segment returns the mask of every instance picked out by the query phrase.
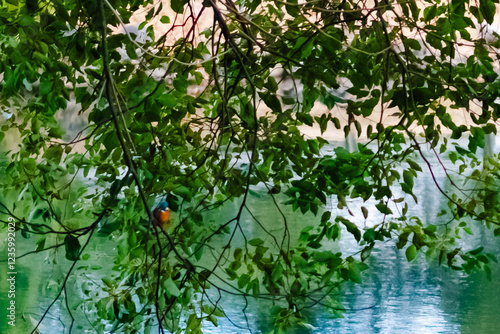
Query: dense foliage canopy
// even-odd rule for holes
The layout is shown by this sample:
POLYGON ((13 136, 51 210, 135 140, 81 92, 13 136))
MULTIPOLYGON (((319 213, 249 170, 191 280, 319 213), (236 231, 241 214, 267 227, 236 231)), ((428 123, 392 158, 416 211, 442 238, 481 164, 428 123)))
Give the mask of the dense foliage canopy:
POLYGON ((498 65, 499 36, 490 28, 499 10, 495 0, 428 0, 422 1, 378 0, 306 1, 214 0, 130 1, 108 0, 2 0, 0 11, 0 100, 4 118, 0 134, 7 157, 1 168, 1 210, 5 217, 13 217, 23 237, 31 236, 33 252, 54 252, 61 249, 70 265, 54 299, 69 313, 68 328, 72 329, 73 312, 86 312, 89 327, 99 332, 145 332, 152 330, 193 333, 202 331, 204 321, 216 322, 226 313, 217 300, 224 294, 275 300, 275 331, 308 323, 302 310, 320 304, 340 316, 343 307, 332 294, 346 281, 361 282, 366 260, 377 243, 393 238, 410 262, 420 251, 449 267, 467 272, 482 268, 488 273, 491 255, 455 244, 456 239, 470 232, 470 224, 481 224, 494 235, 500 234, 496 183, 499 163, 493 158, 485 165, 478 154, 490 134, 496 134, 496 122, 500 116, 498 65), (408 216, 408 207, 415 204, 414 185, 425 170, 434 173, 428 154, 439 160, 446 155, 456 167, 448 176, 452 189, 434 186, 450 202, 433 224, 423 224, 420 218, 408 216), (286 205, 305 218, 298 238, 289 230, 288 217, 256 218, 259 209, 248 204, 251 196, 266 196, 280 211, 286 205), (108 273, 92 267, 91 245, 102 242, 104 235, 115 259, 108 273), (154 206, 166 198, 172 210, 173 226, 164 231, 151 223, 154 206), (360 138, 357 150, 336 149, 325 153, 326 139, 351 133, 360 138), (68 278, 78 276, 81 301, 76 311, 66 304, 68 278), (352 254, 331 251, 341 234, 354 237, 359 248, 352 254), (233 207, 228 220, 219 214, 222 207, 233 207), (467 139, 467 147, 449 143, 462 137, 467 139), (382 220, 373 221, 373 210, 382 214, 382 220), (367 205, 351 205, 355 199, 367 205), (310 136, 316 128, 321 136, 310 136))

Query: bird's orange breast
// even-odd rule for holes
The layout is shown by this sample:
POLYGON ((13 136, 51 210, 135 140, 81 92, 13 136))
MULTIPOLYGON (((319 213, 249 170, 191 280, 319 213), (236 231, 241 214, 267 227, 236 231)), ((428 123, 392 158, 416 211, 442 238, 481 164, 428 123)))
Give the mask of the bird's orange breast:
POLYGON ((170 211, 168 210, 158 210, 156 211, 155 212, 155 218, 158 226, 159 226, 163 229, 164 227, 168 227, 170 220, 170 211))
POLYGON ((160 218, 161 223, 167 223, 170 219, 170 211, 166 210, 165 211, 161 211, 159 216, 160 218))

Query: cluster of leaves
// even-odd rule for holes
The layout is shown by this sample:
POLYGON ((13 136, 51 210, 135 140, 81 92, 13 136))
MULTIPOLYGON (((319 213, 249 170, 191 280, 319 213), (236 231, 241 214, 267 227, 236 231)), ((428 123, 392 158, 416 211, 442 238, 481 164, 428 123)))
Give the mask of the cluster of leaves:
MULTIPOLYGON (((205 320, 217 325, 224 313, 216 296, 224 293, 283 301, 275 310, 277 331, 292 326, 308 326, 303 310, 320 303, 338 316, 344 310, 331 295, 345 281, 361 282, 366 259, 377 242, 394 237, 410 262, 422 248, 456 270, 487 268, 493 257, 484 255, 482 248, 467 251, 455 245, 455 239, 470 231, 467 224, 484 222, 498 235, 499 204, 493 195, 500 165, 492 160, 486 167, 487 179, 476 156, 500 116, 499 85, 494 67, 500 42, 497 33, 483 33, 497 13, 495 1, 427 1, 424 9, 411 1, 260 1, 171 0, 169 7, 162 2, 98 0, 72 1, 3 0, 0 9, 0 100, 6 116, 0 138, 20 137, 19 145, 11 148, 0 185, 5 201, 1 211, 16 218, 24 236, 39 235, 36 252, 64 247, 67 259, 73 263, 67 275, 93 267, 76 263, 93 260, 86 251, 87 245, 103 241, 95 235, 107 237, 117 249, 111 275, 101 275, 102 284, 88 281, 82 285, 83 306, 94 330, 133 332, 157 327, 173 332, 200 332, 205 320), (422 224, 420 218, 408 217, 408 205, 417 200, 413 185, 425 168, 435 177, 424 148, 439 160, 444 153, 459 168, 458 178, 448 180, 455 188, 449 193, 436 183, 436 187, 450 202, 446 215, 452 223, 422 224), (286 217, 279 233, 268 229, 255 218, 247 200, 257 186, 266 188, 273 203, 282 191, 292 209, 322 217, 315 222, 307 223, 293 247, 286 217), (367 143, 353 153, 339 147, 330 155, 323 154, 326 139, 305 137, 300 127, 316 125, 324 132, 333 131, 366 133, 367 143), (152 207, 165 197, 176 217, 172 229, 163 231, 152 225, 152 207), (58 122, 73 102, 88 125, 75 134, 65 133, 58 122), (360 249, 355 255, 329 251, 343 229, 353 236, 360 249), (230 219, 208 222, 205 215, 235 201, 237 205, 230 219), (363 229, 351 217, 362 215, 369 222, 371 210, 377 210, 384 218, 363 229), (264 237, 246 235, 241 218, 248 213, 264 237), (466 111, 472 124, 456 124, 448 108, 466 111), (327 206, 332 197, 348 215, 333 217, 327 206), (468 148, 448 145, 447 132, 453 140, 469 136, 468 148), (332 111, 318 116, 311 112, 318 101, 332 111), (475 184, 473 192, 460 190, 460 181, 473 179, 475 184), (377 202, 354 210, 350 204, 353 199, 377 202), (135 31, 130 23, 134 14, 144 19, 135 31), (347 112, 348 124, 342 128, 340 106, 347 112), (162 23, 169 29, 160 35, 154 26, 162 23), (372 115, 380 120, 364 126, 372 115)), ((67 292, 64 285, 54 300, 67 292)))

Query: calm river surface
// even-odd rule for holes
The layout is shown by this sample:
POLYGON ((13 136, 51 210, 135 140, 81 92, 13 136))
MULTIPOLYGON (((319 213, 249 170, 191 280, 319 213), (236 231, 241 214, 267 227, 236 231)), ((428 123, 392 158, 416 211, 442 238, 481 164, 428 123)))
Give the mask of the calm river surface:
MULTIPOLYGON (((292 333, 446 333, 495 334, 500 333, 500 271, 498 265, 492 265, 492 280, 488 281, 483 273, 476 273, 467 276, 425 259, 425 255, 421 254, 411 263, 406 262, 404 251, 398 251, 392 241, 377 245, 367 263, 371 268, 364 272, 363 285, 344 284, 342 299, 347 310, 342 318, 333 318, 321 308, 312 308, 308 316, 314 327, 311 331, 297 330, 292 333)), ((15 328, 7 324, 6 317, 7 287, 6 264, 0 261, 0 333, 28 333, 28 329, 39 319, 50 302, 49 296, 53 296, 59 289, 59 284, 68 268, 68 262, 60 257, 55 266, 47 261, 54 261, 43 254, 33 254, 17 261, 16 300, 17 311, 15 328)), ((238 297, 224 297, 221 302, 230 320, 221 318, 217 328, 207 324, 203 329, 208 333, 266 333, 272 330, 269 311, 272 304, 249 299, 244 317, 245 301, 238 297)), ((436 214, 446 207, 446 203, 437 191, 429 172, 425 171, 415 182, 415 193, 422 201, 412 206, 409 215, 419 216, 424 223, 444 223, 449 219, 445 217, 436 218, 436 214)), ((263 221, 281 220, 281 215, 262 189, 255 189, 258 196, 251 196, 249 207, 258 208, 255 212, 256 218, 263 221)), ((492 237, 477 227, 472 227, 473 235, 459 245, 472 250, 480 244, 500 258, 500 240, 492 237)), ((51 311, 39 330, 40 334, 51 333, 63 334, 69 331, 67 313, 60 314, 58 304, 51 311)), ((289 207, 281 206, 286 215, 293 236, 297 236, 304 225, 304 220, 318 220, 312 215, 303 216, 299 213, 293 213, 289 207)), ((104 271, 113 261, 112 253, 97 246, 92 255, 92 265, 102 267, 104 271)), ((347 255, 356 249, 352 237, 345 233, 341 241, 333 247, 347 255)), ((85 320, 80 318, 72 333, 94 333, 85 320)), ((434 157, 433 163, 438 181, 444 188, 448 186, 444 173, 434 157)), ((17 254, 22 254, 33 241, 24 239, 17 233, 17 254)), ((0 244, 1 260, 5 259, 7 251, 5 243, 6 231, 3 229, 0 244)), ((218 214, 226 214, 231 218, 236 204, 230 204, 218 214)), ((243 218, 247 223, 248 234, 252 234, 253 218, 248 214, 243 218)), ((346 213, 337 209, 333 201, 329 206, 333 216, 346 213)), ((382 217, 377 217, 371 209, 368 223, 378 223, 382 217)), ((352 202, 353 207, 367 204, 352 202)), ((360 217, 358 222, 362 227, 365 221, 360 217)), ((208 221, 221 218, 206 217, 208 221)), ((77 309, 78 303, 70 307, 77 309)), ((82 317, 76 310, 75 315, 82 317)))

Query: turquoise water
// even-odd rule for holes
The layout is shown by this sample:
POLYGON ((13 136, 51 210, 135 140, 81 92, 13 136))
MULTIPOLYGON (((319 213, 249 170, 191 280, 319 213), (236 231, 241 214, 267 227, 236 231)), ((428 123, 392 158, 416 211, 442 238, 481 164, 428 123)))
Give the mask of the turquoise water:
MULTIPOLYGON (((300 328, 290 332, 299 333, 497 333, 500 326, 500 271, 498 265, 492 267, 492 281, 488 281, 483 273, 475 273, 468 276, 458 273, 420 255, 411 263, 407 263, 404 252, 398 251, 391 240, 376 246, 367 262, 371 269, 364 272, 362 285, 345 284, 342 289, 341 298, 347 310, 342 318, 334 318, 321 307, 312 307, 306 311, 312 326, 309 330, 300 328)), ((0 321, 0 333, 27 333, 43 314, 45 310, 56 294, 69 266, 62 249, 56 253, 33 254, 17 260, 16 312, 16 327, 12 328, 5 320, 0 321)), ((203 329, 208 333, 268 333, 272 328, 270 310, 273 303, 233 296, 223 296, 220 303, 227 314, 227 319, 220 319, 218 328, 206 323, 203 329)), ((281 214, 263 189, 255 188, 255 196, 250 196, 248 205, 253 211, 255 216, 243 215, 242 222, 247 235, 263 236, 262 231, 255 225, 254 217, 270 230, 282 234, 283 220, 281 214)), ((425 222, 438 224, 448 218, 436 218, 436 214, 447 205, 436 189, 428 172, 416 180, 415 193, 422 201, 410 207, 410 215, 417 215, 425 222)), ((39 333, 69 333, 69 314, 64 310, 65 306, 58 302, 53 306, 39 329, 39 333)), ((92 256, 87 262, 81 261, 79 265, 99 266, 101 273, 112 264, 115 251, 111 246, 112 242, 102 239, 102 243, 89 252, 92 256)), ((499 241, 477 226, 472 226, 473 235, 459 243, 471 249, 480 244, 486 245, 486 250, 499 255, 499 241)), ((287 218, 293 241, 304 225, 317 220, 312 214, 304 215, 292 212, 290 207, 279 205, 287 218)), ((78 298, 70 298, 70 306, 76 321, 73 333, 94 333, 79 308, 78 298)), ((5 306, 8 301, 6 294, 6 266, 0 261, 0 319, 6 319, 5 306)), ((205 217, 207 223, 221 219, 230 220, 239 204, 230 203, 220 211, 205 217)), ((357 249, 352 239, 347 233, 340 242, 330 246, 332 250, 349 254, 357 249)), ((33 241, 23 239, 18 232, 17 239, 17 255, 30 250, 33 241)), ((78 297, 81 283, 75 276, 70 276, 68 295, 78 297)), ((433 165, 436 169, 438 182, 446 189, 451 188, 438 164, 434 159, 433 165)), ((328 205, 334 215, 347 213, 336 208, 334 199, 328 205)), ((6 253, 3 229, 0 250, 3 260, 6 253)), ((370 206, 376 203, 364 203, 353 201, 351 207, 370 206)), ((384 217, 371 216, 367 224, 379 222, 384 217)), ((358 224, 365 225, 363 217, 358 217, 358 224)), ((219 244, 224 245, 225 238, 221 236, 219 244)), ((278 197, 278 203, 285 199, 278 197)), ((370 209, 370 215, 376 211, 370 209)))

